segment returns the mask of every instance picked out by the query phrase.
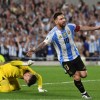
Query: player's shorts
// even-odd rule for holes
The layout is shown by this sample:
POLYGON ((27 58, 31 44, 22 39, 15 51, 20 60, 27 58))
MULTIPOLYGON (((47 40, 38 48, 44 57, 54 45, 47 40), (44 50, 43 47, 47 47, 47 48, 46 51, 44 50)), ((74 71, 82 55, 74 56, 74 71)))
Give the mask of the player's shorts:
POLYGON ((73 76, 74 75, 76 71, 85 71, 86 69, 86 67, 80 57, 79 55, 77 58, 71 61, 63 62, 62 65, 66 72, 67 73, 71 76, 73 76))

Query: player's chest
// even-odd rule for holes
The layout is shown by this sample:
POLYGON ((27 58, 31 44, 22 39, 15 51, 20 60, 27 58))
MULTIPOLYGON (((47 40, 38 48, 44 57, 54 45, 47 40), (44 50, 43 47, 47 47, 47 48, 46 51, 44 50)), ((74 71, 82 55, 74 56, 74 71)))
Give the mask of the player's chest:
POLYGON ((59 40, 57 41, 62 44, 65 43, 69 43, 70 41, 71 39, 72 41, 72 37, 70 32, 63 31, 61 32, 57 32, 56 35, 55 40, 59 40))

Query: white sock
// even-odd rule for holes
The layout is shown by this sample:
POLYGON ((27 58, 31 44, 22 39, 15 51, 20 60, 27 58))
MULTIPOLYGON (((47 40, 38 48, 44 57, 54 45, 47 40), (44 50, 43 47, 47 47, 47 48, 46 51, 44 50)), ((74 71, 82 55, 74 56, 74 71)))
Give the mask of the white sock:
POLYGON ((82 94, 83 95, 87 93, 86 91, 80 94, 82 94))

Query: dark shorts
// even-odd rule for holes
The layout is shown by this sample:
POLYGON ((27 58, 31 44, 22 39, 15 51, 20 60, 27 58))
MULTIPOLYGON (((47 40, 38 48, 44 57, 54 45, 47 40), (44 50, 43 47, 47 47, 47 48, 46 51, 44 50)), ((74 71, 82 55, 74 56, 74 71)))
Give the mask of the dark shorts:
POLYGON ((71 76, 73 76, 74 75, 76 71, 85 71, 86 69, 86 67, 80 57, 79 55, 77 58, 71 61, 63 62, 62 65, 66 72, 67 73, 71 76))

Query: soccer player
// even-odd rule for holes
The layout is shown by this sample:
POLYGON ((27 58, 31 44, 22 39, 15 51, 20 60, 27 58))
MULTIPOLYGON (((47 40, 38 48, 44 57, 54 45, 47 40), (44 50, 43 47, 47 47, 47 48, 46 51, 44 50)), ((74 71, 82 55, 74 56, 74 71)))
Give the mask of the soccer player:
POLYGON ((77 31, 81 31, 96 30, 100 29, 100 26, 96 26, 92 27, 88 26, 78 26, 72 23, 66 23, 66 20, 64 14, 60 12, 56 12, 53 17, 54 21, 56 25, 48 34, 44 41, 42 42, 36 47, 31 48, 27 53, 28 56, 31 56, 32 53, 34 52, 34 53, 39 50, 43 48, 47 45, 51 43, 53 43, 54 46, 57 53, 58 59, 65 70, 69 75, 70 76, 72 76, 74 81, 75 86, 76 86, 82 95, 82 98, 88 99, 92 99, 91 98, 88 94, 84 88, 83 84, 82 83, 81 78, 85 78, 87 75, 86 67, 85 66, 82 60, 81 59, 79 52, 74 42, 74 35, 75 35, 77 31))
POLYGON ((28 66, 31 64, 33 64, 33 61, 28 60, 30 61, 26 62, 15 60, 16 61, 12 61, 8 63, 4 64, 0 66, 0 92, 9 92, 17 90, 20 90, 20 86, 18 82, 18 78, 24 79, 27 85, 30 86, 36 83, 37 81, 38 85, 38 91, 41 92, 46 92, 46 90, 44 89, 42 89, 42 79, 41 75, 40 75, 33 70, 28 66))

